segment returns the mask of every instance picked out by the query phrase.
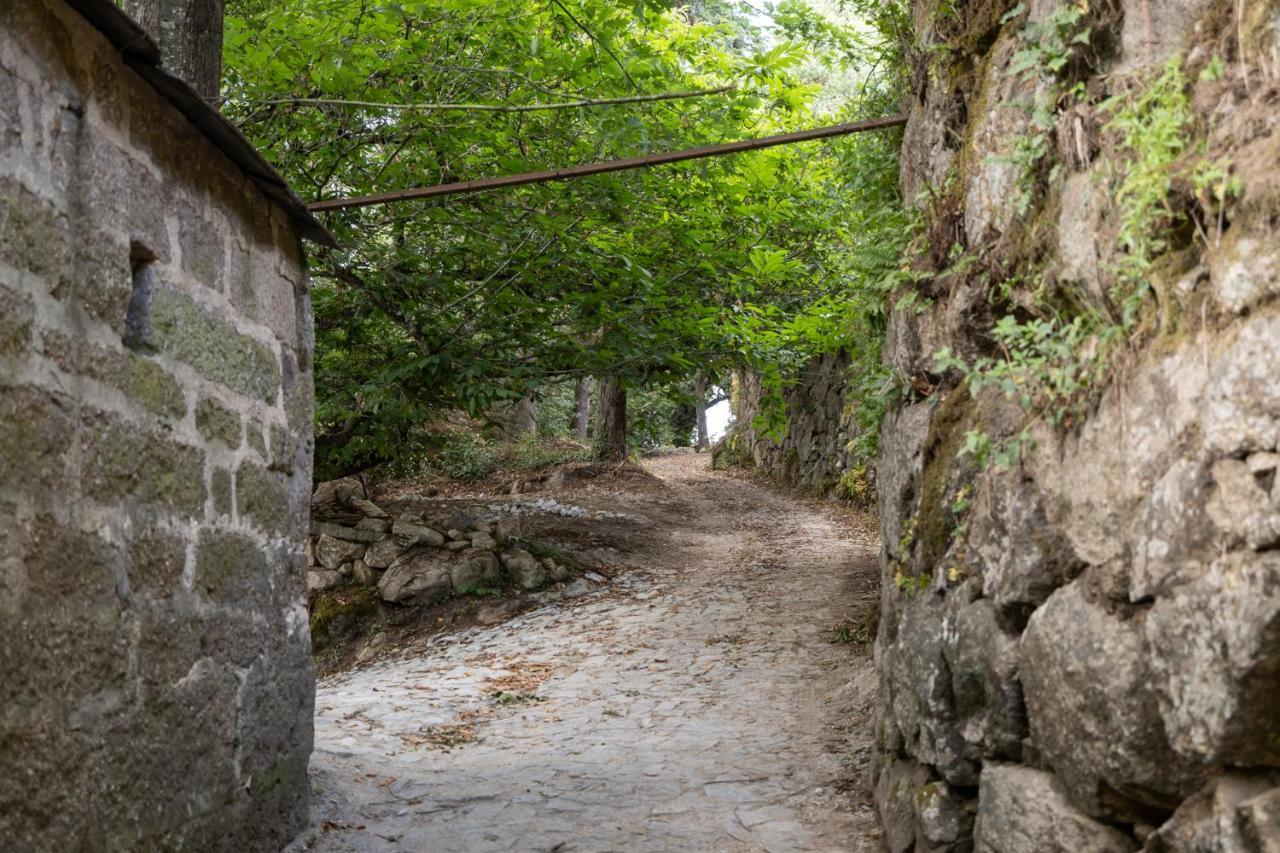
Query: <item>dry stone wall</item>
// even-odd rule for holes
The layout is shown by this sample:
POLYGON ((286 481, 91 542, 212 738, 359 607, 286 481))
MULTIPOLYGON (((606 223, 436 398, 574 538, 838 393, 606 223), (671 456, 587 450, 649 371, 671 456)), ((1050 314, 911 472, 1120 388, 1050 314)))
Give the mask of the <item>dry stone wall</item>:
POLYGON ((278 849, 306 820, 314 693, 304 592, 307 500, 311 482, 312 350, 306 268, 294 228, 219 151, 122 62, 119 51, 61 1, 0 2, 0 634, 0 846, 12 851, 162 849, 247 851, 278 849))
MULTIPOLYGON (((440 505, 432 513, 381 506, 369 499, 362 484, 354 477, 322 484, 313 497, 313 516, 307 549, 309 593, 353 585, 376 588, 379 598, 389 604, 431 605, 455 595, 488 591, 511 585, 526 591, 569 578, 571 568, 550 555, 534 556, 520 537, 522 525, 519 513, 475 512, 440 505)), ((518 505, 504 504, 509 509, 519 509, 518 505)))
POLYGON ((847 374, 850 362, 846 353, 836 352, 814 357, 783 390, 787 419, 786 433, 779 440, 757 432, 751 425, 762 411, 764 393, 759 376, 749 372, 740 372, 735 379, 732 398, 734 423, 729 435, 714 451, 717 464, 743 464, 757 468, 782 483, 826 496, 835 489, 848 463, 847 448, 854 431, 846 404, 847 374))
MULTIPOLYGON (((914 260, 926 306, 893 311, 885 359, 919 393, 884 421, 879 466, 884 596, 875 656, 882 681, 874 784, 891 851, 1275 851, 1280 847, 1280 466, 1280 108, 1280 17, 1274 3, 1262 2, 942 3, 919 0, 911 5, 918 51, 902 158, 902 191, 920 208, 924 224, 914 260), (1027 412, 991 387, 974 392, 961 371, 936 368, 933 355, 944 346, 965 359, 996 353, 991 326, 1005 313, 1025 320, 1031 309, 1118 311, 1115 287, 1133 244, 1121 245, 1123 186, 1136 158, 1099 104, 1110 95, 1139 99, 1171 59, 1179 62, 1193 120, 1185 153, 1161 172, 1160 199, 1143 232, 1159 237, 1141 279, 1151 290, 1130 348, 1116 356, 1101 393, 1059 424, 1027 412), (1017 71, 1030 50, 1044 52, 1065 8, 1089 34, 1050 81, 1017 71), (1006 471, 960 453, 971 430, 1002 444, 1025 430, 1032 440, 1006 471), (1233 189, 1221 216, 1204 217, 1192 178, 1197 162, 1221 166, 1233 189), (1044 146, 1030 173, 1024 172, 1029 141, 1044 146), (1047 114, 1030 107, 1046 91, 1047 114)), ((1160 133, 1153 120, 1135 132, 1160 133)))

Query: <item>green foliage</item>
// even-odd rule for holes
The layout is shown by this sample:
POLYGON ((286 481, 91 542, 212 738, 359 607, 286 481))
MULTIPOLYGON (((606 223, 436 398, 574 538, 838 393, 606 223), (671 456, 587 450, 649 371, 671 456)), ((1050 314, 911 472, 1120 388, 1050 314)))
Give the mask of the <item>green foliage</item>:
POLYGON ((1154 259, 1169 248, 1169 234, 1184 214, 1171 208, 1170 201, 1176 180, 1188 178, 1199 194, 1209 190, 1219 205, 1238 190, 1223 167, 1200 158, 1190 162, 1185 158, 1194 122, 1186 75, 1177 59, 1166 64, 1158 75, 1133 91, 1128 88, 1100 105, 1100 111, 1109 116, 1106 129, 1118 135, 1124 159, 1116 165, 1114 198, 1118 211, 1117 245, 1121 253, 1114 271, 1116 281, 1111 295, 1121 307, 1121 318, 1126 329, 1133 326, 1144 300, 1150 292, 1154 259))
MULTIPOLYGON (((1007 73, 1035 86, 1034 95, 1022 105, 1032 119, 1029 132, 1015 140, 1010 153, 988 157, 989 162, 1013 165, 1018 175, 1014 205, 1018 216, 1028 213, 1035 195, 1040 165, 1049 154, 1056 117, 1057 102, 1061 93, 1060 75, 1088 46, 1092 31, 1086 24, 1087 4, 1068 3, 1055 7, 1042 22, 1028 21, 1019 33, 1023 46, 1012 58, 1007 73)), ((1004 16, 1003 21, 1014 20, 1026 10, 1025 4, 1020 4, 1004 16)))
MULTIPOLYGON (((315 255, 317 474, 325 477, 394 460, 421 445, 420 426, 447 409, 483 418, 497 406, 590 375, 613 373, 631 389, 669 387, 706 368, 772 364, 785 368, 864 333, 881 311, 873 286, 901 219, 896 189, 896 133, 884 133, 514 190, 327 214, 326 221, 344 248, 315 255)), ((228 0, 224 109, 307 198, 342 196, 581 163, 811 126, 817 120, 816 94, 829 81, 853 68, 860 93, 821 117, 844 121, 892 110, 898 66, 877 61, 899 50, 891 36, 904 30, 905 4, 853 3, 873 26, 836 24, 791 1, 779 8, 780 35, 765 39, 735 2, 702 2, 693 10, 662 3, 619 4, 590 0, 532 5, 514 0, 411 0, 374 4, 334 0, 228 0), (537 109, 546 103, 723 88, 727 91, 685 99, 589 108, 537 109)), ((444 465, 473 478, 488 465, 484 447, 449 448, 444 465)), ((667 442, 656 427, 662 406, 641 402, 639 445, 667 442)))
POLYGON ((439 452, 432 461, 432 467, 454 480, 465 482, 473 482, 483 479, 496 470, 499 465, 499 452, 481 438, 466 432, 459 431, 449 434, 439 452))

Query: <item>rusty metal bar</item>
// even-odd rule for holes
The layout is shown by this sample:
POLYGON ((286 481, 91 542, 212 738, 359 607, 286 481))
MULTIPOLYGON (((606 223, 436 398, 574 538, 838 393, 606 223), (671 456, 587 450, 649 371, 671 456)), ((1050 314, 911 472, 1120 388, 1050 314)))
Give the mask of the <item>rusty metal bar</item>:
POLYGON ((907 119, 903 114, 747 140, 570 167, 465 181, 358 197, 321 200, 307 205, 314 212, 356 208, 524 185, 567 180, 587 176, 655 166, 678 162, 724 155, 904 125, 907 119))

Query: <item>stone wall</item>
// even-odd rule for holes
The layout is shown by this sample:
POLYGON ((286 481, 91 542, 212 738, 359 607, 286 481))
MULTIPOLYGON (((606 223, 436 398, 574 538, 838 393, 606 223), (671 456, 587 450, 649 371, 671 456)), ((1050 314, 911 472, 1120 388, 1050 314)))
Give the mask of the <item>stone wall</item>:
POLYGON ((902 189, 923 211, 924 225, 914 261, 927 307, 893 311, 886 343, 887 361, 918 393, 884 422, 879 469, 883 539, 883 600, 876 656, 882 682, 875 787, 891 851, 1261 851, 1280 844, 1280 457, 1280 216, 1279 24, 1273 2, 1129 1, 1084 5, 1088 49, 1076 51, 1049 84, 1016 71, 1020 54, 1047 38, 1053 13, 1075 4, 916 0, 912 9, 919 49, 902 162, 902 189), (1181 58, 1194 121, 1185 155, 1162 173, 1175 177, 1161 194, 1171 207, 1152 213, 1148 233, 1163 237, 1142 280, 1153 289, 1127 347, 1114 356, 1102 393, 1054 424, 989 389, 972 394, 960 370, 938 371, 931 356, 944 346, 968 359, 997 352, 991 333, 996 318, 1058 306, 1060 311, 1118 311, 1113 289, 1130 248, 1117 245, 1121 183, 1135 160, 1099 103, 1112 94, 1136 100, 1169 58, 1181 58), (972 429, 1001 444, 1025 430, 1032 440, 1006 471, 958 454, 972 429), (1198 163, 1223 165, 1235 185, 1221 214, 1189 177, 1198 163), (1046 146, 1030 177, 1016 165, 1030 138, 1046 146), (1027 107, 1048 85, 1051 127, 1027 107), (960 270, 952 262, 962 253, 974 259, 960 270))
POLYGON ((183 849, 236 851, 278 849, 306 820, 313 695, 304 589, 312 407, 311 336, 307 273, 294 228, 224 156, 120 60, 120 52, 59 0, 0 2, 0 621, 0 845, 7 850, 183 849))
POLYGON ((846 388, 850 360, 845 353, 830 353, 812 359, 783 391, 786 406, 787 429, 780 441, 752 430, 752 422, 761 414, 764 393, 758 376, 750 372, 738 372, 733 386, 732 403, 734 423, 729 435, 715 451, 716 464, 736 463, 756 467, 781 483, 824 495, 831 493, 839 482, 848 461, 847 446, 853 435, 846 404, 846 388))

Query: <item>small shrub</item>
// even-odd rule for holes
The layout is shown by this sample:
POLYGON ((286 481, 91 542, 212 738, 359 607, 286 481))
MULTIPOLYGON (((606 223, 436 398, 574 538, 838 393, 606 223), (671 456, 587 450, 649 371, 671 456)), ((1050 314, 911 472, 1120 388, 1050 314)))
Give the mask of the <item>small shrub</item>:
POLYGON ((495 449, 476 436, 460 432, 450 434, 433 462, 433 467, 452 479, 464 482, 472 482, 482 479, 497 470, 499 457, 495 449))

